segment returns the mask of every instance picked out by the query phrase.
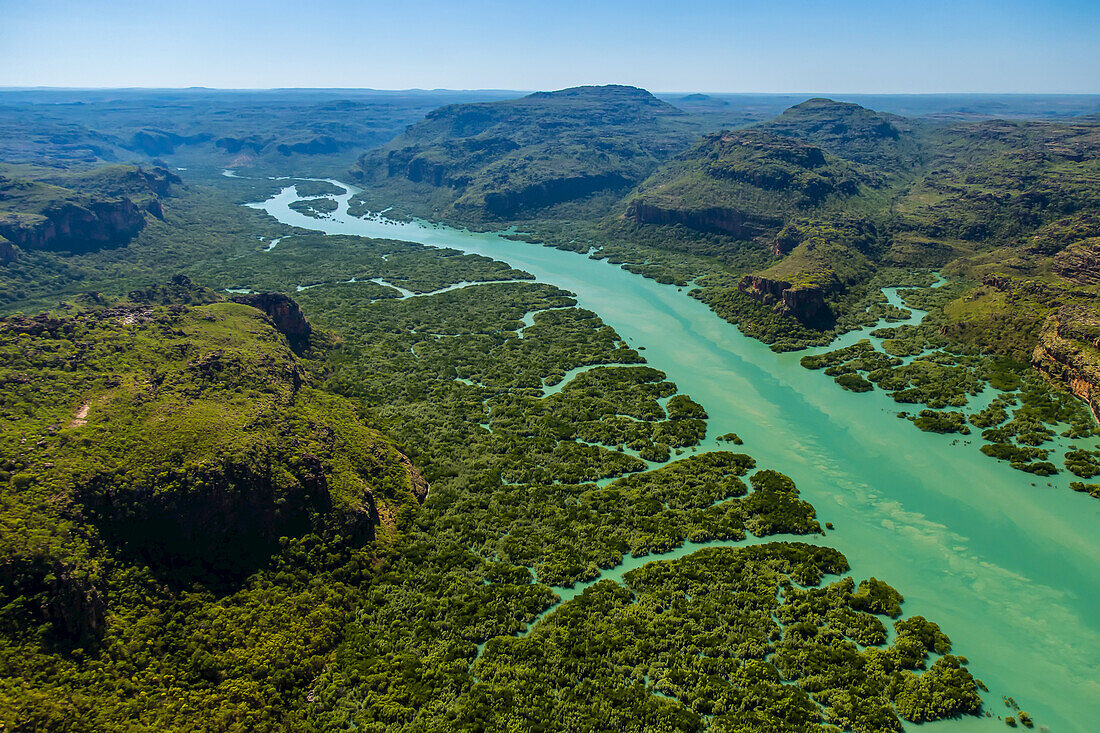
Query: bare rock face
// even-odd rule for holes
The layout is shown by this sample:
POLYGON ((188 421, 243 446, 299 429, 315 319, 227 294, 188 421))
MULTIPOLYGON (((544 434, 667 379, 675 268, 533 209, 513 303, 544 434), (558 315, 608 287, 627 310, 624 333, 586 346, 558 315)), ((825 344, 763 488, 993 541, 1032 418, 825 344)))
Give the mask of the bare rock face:
POLYGON ((47 582, 48 588, 47 601, 43 607, 44 614, 59 632, 73 642, 87 644, 100 638, 105 627, 106 604, 102 596, 88 578, 79 576, 66 567, 60 567, 47 582))
POLYGON ((138 168, 137 175, 141 177, 150 191, 158 196, 166 196, 171 194, 171 185, 182 183, 182 179, 177 175, 166 168, 159 166, 154 166, 150 169, 138 168))
POLYGON ((680 225, 691 229, 726 234, 742 239, 750 239, 762 233, 775 223, 757 221, 734 209, 719 207, 712 207, 696 210, 665 208, 638 199, 632 202, 627 209, 626 218, 639 224, 666 225, 680 225))
POLYGON ((1064 383, 1074 395, 1090 404, 1095 416, 1100 405, 1100 322, 1100 315, 1084 306, 1076 305, 1065 305, 1047 319, 1040 334, 1039 342, 1032 355, 1032 364, 1040 372, 1053 381, 1064 383))
POLYGON ((550 179, 518 189, 492 192, 487 193, 484 198, 484 210, 495 216, 509 216, 523 210, 538 208, 582 197, 601 190, 623 188, 631 183, 623 176, 613 173, 606 174, 584 175, 550 179))
POLYGON ((419 470, 406 455, 399 453, 399 460, 405 468, 408 475, 411 489, 418 502, 422 504, 426 500, 430 486, 428 482, 419 470))
POLYGON ((1055 274, 1071 282, 1082 285, 1092 285, 1100 283, 1100 237, 1085 239, 1070 246, 1057 254, 1054 258, 1052 268, 1055 274))
POLYGON ((306 141, 277 145, 276 149, 281 155, 288 156, 292 154, 300 154, 311 155, 335 153, 351 144, 335 139, 327 135, 322 135, 306 141))
POLYGON ((83 206, 70 202, 61 202, 46 209, 41 217, 32 222, 16 220, 0 220, 0 235, 24 249, 39 249, 84 252, 125 244, 144 228, 146 222, 141 209, 127 197, 116 200, 92 201, 83 206))
POLYGON ((310 324, 296 302, 288 296, 277 293, 260 293, 235 296, 232 301, 257 308, 269 316, 278 331, 284 335, 292 349, 299 355, 309 348, 312 329, 310 324))
POLYGON ((824 300, 824 292, 818 287, 795 287, 789 282, 771 279, 756 275, 745 275, 738 284, 739 290, 766 305, 771 305, 776 312, 791 316, 808 326, 817 327, 827 325, 831 318, 831 312, 824 300))
POLYGON ((18 255, 17 251, 12 243, 0 235, 0 265, 6 265, 16 260, 18 255))
POLYGON ((825 322, 831 319, 831 314, 824 300, 824 293, 820 288, 812 287, 804 287, 800 288, 791 288, 783 291, 781 297, 783 311, 793 316, 798 320, 807 325, 825 325, 825 322))
MULTIPOLYGON (((292 472, 278 476, 270 467, 277 459, 270 455, 251 455, 197 472, 178 468, 168 484, 157 483, 134 486, 119 485, 113 474, 98 475, 80 490, 80 501, 88 515, 94 517, 104 538, 146 564, 171 571, 175 576, 189 578, 210 573, 227 581, 241 578, 253 571, 277 549, 279 537, 298 537, 312 529, 315 518, 333 510, 325 464, 319 457, 304 451, 291 460, 292 472)), ((362 524, 372 528, 369 517, 362 524)))
POLYGON ((387 158, 387 173, 389 177, 404 177, 413 182, 429 184, 436 187, 463 185, 453 179, 446 166, 415 155, 411 156, 403 151, 391 151, 387 158))
POLYGON ((29 558, 9 558, 0 564, 0 599, 4 606, 3 615, 10 613, 30 615, 16 622, 50 623, 49 636, 53 641, 71 645, 90 646, 100 639, 105 627, 106 604, 102 595, 89 577, 62 561, 46 557, 29 558), (11 603, 20 598, 22 602, 11 603))

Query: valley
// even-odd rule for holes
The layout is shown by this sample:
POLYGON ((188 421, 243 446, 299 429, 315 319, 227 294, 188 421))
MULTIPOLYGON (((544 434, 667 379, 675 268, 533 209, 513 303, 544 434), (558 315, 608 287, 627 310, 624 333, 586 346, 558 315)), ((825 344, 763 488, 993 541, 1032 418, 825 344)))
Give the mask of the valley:
POLYGON ((87 94, 92 111, 46 104, 31 92, 11 92, 0 153, 0 327, 7 427, 0 434, 4 504, 0 588, 0 720, 13 729, 146 730, 534 730, 786 730, 995 730, 1017 722, 1054 731, 1088 731, 1100 688, 1096 523, 1100 520, 1095 327, 1096 129, 1087 101, 1057 120, 1022 101, 1010 122, 939 99, 882 98, 912 118, 830 99, 672 97, 616 85, 545 92, 281 93, 133 92, 131 104, 87 94), (53 135, 18 136, 28 123, 53 135))

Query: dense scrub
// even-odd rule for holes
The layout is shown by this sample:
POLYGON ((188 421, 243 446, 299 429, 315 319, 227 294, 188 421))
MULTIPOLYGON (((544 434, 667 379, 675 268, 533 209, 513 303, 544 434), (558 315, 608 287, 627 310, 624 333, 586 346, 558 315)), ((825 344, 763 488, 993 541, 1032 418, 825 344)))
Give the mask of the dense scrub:
MULTIPOLYGON (((519 637, 493 638, 468 672, 445 662, 438 681, 448 693, 438 698, 404 680, 382 684, 382 652, 394 644, 380 632, 388 621, 390 633, 397 633, 398 610, 385 603, 360 618, 354 642, 342 647, 339 663, 320 677, 312 713, 324 728, 352 724, 367 730, 410 730, 442 724, 498 729, 542 723, 554 729, 599 730, 828 730, 826 723, 858 731, 901 730, 899 717, 917 722, 979 711, 977 684, 936 625, 920 617, 897 621, 895 642, 885 647, 886 629, 876 613, 898 614, 897 605, 868 602, 868 597, 901 597, 880 581, 862 582, 857 593, 850 578, 816 589, 825 575, 846 571, 847 563, 837 551, 803 544, 770 544, 756 547, 704 549, 680 560, 652 563, 626 574, 624 586, 607 579, 591 586, 519 637), (945 654, 927 668, 930 653, 945 654)), ((457 655, 464 645, 418 634, 404 636, 405 673, 414 677, 428 672, 423 660, 429 649, 446 645, 457 655)))
MULTIPOLYGON (((787 476, 735 452, 694 453, 706 433, 707 414, 569 294, 488 259, 402 243, 308 234, 272 223, 199 185, 176 194, 126 249, 69 257, 24 253, 1 272, 8 309, 52 302, 59 291, 93 289, 135 293, 128 305, 86 305, 54 319, 16 319, 44 331, 8 343, 15 427, 4 434, 0 716, 10 727, 175 730, 558 728, 577 730, 898 730, 900 720, 918 722, 980 711, 979 686, 936 625, 920 617, 896 620, 891 644, 884 617, 902 616, 902 595, 880 580, 820 582, 848 570, 838 551, 797 543, 706 550, 599 582, 556 609, 555 589, 598 579, 629 556, 658 558, 686 543, 821 533, 816 514, 787 476), (214 287, 294 292, 331 349, 296 357, 258 311, 201 292, 181 306, 176 293, 135 289, 181 268, 214 287), (423 470, 432 491, 403 458, 391 439, 423 470), (451 284, 509 280, 435 293, 451 284), (81 324, 59 338, 53 323, 81 324)), ((644 98, 655 119, 633 139, 611 141, 607 161, 585 157, 587 107, 568 146, 524 138, 520 155, 495 169, 490 158, 511 146, 483 126, 495 120, 452 108, 429 121, 434 125, 470 124, 461 150, 445 142, 424 156, 386 160, 386 179, 402 178, 443 210, 464 196, 480 213, 540 210, 557 246, 599 253, 637 273, 685 286, 701 275, 699 297, 780 349, 822 342, 843 329, 901 315, 876 289, 888 283, 928 284, 929 275, 878 269, 900 250, 887 225, 864 216, 901 177, 869 175, 866 166, 911 163, 909 130, 855 113, 854 136, 778 145, 807 166, 769 158, 768 192, 790 183, 830 213, 843 201, 860 201, 860 217, 798 219, 779 243, 792 257, 783 277, 836 275, 827 302, 837 322, 816 330, 740 291, 739 275, 774 263, 773 243, 689 227, 592 218, 614 209, 625 180, 638 180, 686 138, 677 112, 644 98), (503 175, 502 192, 477 182, 407 180, 491 169, 503 175)), ((1044 392, 1017 369, 944 348, 942 333, 900 328, 877 350, 860 347, 817 363, 849 390, 890 389, 903 403, 961 408, 985 380, 1010 387, 1022 406, 1003 400, 972 417, 1008 460, 1041 472, 1048 464, 1035 447, 1060 419, 1079 417, 1070 402, 1044 392), (936 355, 902 362, 934 346, 936 355)), ((300 142, 233 138, 224 147, 289 156, 300 142)), ((281 185, 226 179, 217 182, 241 201, 259 199, 281 185)), ((958 426, 965 412, 917 416, 933 427, 958 426)), ((1085 474, 1095 458, 1083 451, 1065 459, 1085 474)), ((304 196, 330 196, 329 184, 300 184, 304 196)), ((133 143, 190 145, 158 133, 133 143)), ((745 165, 717 172, 747 185, 745 165)), ((527 106, 556 106, 561 98, 534 97, 527 106)), ((805 214, 801 197, 786 210, 805 214)))
MULTIPOLYGON (((1042 476, 1057 474, 1060 468, 1047 460, 1053 449, 1048 444, 1057 437, 1084 438, 1100 433, 1087 405, 1043 380, 1032 368, 1011 358, 983 355, 943 334, 944 308, 960 290, 957 286, 903 291, 907 303, 932 310, 920 324, 878 329, 870 333, 879 346, 866 339, 847 347, 802 358, 801 364, 808 369, 821 369, 843 387, 853 391, 885 390, 897 403, 926 406, 914 414, 903 410, 898 415, 909 420, 926 432, 970 434, 975 427, 987 443, 980 447, 985 455, 1009 462, 1012 468, 1042 476), (999 391, 984 407, 967 413, 962 411, 987 390, 999 391)), ((1071 448, 1064 455, 1064 467, 1084 479, 1100 473, 1100 468, 1093 451, 1071 448)))
MULTIPOLYGON (((0 582, 0 719, 11 729, 164 729, 200 721, 211 728, 266 729, 285 717, 288 703, 319 668, 351 611, 354 592, 380 551, 395 540, 401 511, 424 497, 425 484, 411 465, 348 400, 317 389, 307 370, 264 314, 247 306, 223 302, 195 306, 84 300, 56 313, 0 321, 0 380, 5 386, 0 433, 0 551, 3 555, 0 582)), ((210 300, 210 291, 197 291, 188 299, 210 300)))

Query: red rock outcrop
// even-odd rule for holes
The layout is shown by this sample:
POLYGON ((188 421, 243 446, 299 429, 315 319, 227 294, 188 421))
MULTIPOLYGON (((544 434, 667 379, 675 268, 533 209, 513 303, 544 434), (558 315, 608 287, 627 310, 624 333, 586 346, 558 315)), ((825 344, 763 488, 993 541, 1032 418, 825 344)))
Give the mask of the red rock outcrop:
POLYGON ((114 200, 91 201, 83 205, 62 201, 45 209, 41 216, 29 221, 22 218, 0 219, 0 234, 22 249, 39 249, 84 252, 125 244, 144 228, 146 222, 141 209, 127 197, 114 200))
POLYGON ((1055 314, 1048 317, 1041 330, 1039 342, 1032 354, 1032 365, 1049 379, 1064 384, 1074 395, 1088 403, 1096 416, 1100 407, 1100 317, 1093 311, 1081 305, 1065 305, 1055 314))
POLYGON ((1054 256, 1052 268, 1055 274, 1071 282, 1082 285, 1092 285, 1100 283, 1100 237, 1083 240, 1072 245, 1054 256))

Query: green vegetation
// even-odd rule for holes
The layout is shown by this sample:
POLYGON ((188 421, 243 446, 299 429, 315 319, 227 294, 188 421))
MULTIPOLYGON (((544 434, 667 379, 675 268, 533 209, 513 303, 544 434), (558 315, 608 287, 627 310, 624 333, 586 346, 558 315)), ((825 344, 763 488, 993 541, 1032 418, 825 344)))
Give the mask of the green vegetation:
POLYGON ((297 180, 293 183, 298 196, 305 199, 326 196, 338 196, 347 193, 347 189, 324 180, 297 180))
MULTIPOLYGON (((247 306, 221 302, 198 306, 86 299, 55 313, 0 321, 1 380, 6 386, 0 432, 3 573, 0 577, 0 718, 9 728, 188 729, 190 720, 219 729, 271 729, 320 668, 352 612, 356 587, 365 580, 379 553, 396 541, 401 514, 423 498, 425 483, 389 440, 373 429, 355 404, 315 387, 308 370, 262 313, 247 306)), ((211 301, 211 292, 197 290, 185 300, 211 301)))
POLYGON ((516 100, 442 107, 380 149, 362 156, 352 173, 363 186, 402 187, 429 199, 432 205, 470 219, 501 218, 589 196, 600 191, 622 189, 642 180, 670 151, 685 148, 698 128, 683 112, 643 90, 632 87, 611 85, 539 92, 516 100))
MULTIPOLYGON (((276 171, 273 161, 298 160, 294 173, 337 164, 345 135, 380 141, 410 120, 412 102, 369 131, 370 110, 339 136, 331 121, 368 103, 317 104, 317 127, 293 133, 303 111, 282 109, 253 134, 187 120, 178 130, 128 129, 116 112, 103 117, 115 136, 103 153, 131 149, 202 161, 208 171, 143 202, 161 207, 123 247, 66 253, 0 242, 0 286, 5 312, 56 305, 58 296, 96 289, 127 300, 91 294, 47 316, 13 316, 0 325, 5 401, 0 464, 0 721, 14 729, 177 730, 373 730, 528 729, 876 731, 981 711, 980 688, 934 622, 903 616, 903 596, 881 580, 842 578, 849 565, 839 551, 795 542, 704 549, 607 578, 628 557, 660 556, 694 543, 823 533, 814 510, 787 476, 733 451, 694 452, 706 435, 706 412, 568 293, 490 259, 404 243, 298 232, 238 206, 286 185, 276 181, 208 177, 222 164, 276 171), (194 287, 149 285, 180 270, 213 288, 295 293, 317 336, 298 357, 259 311, 194 287), (597 581, 561 605, 554 590, 597 581)), ((906 305, 932 311, 924 324, 877 330, 876 341, 803 359, 852 391, 884 390, 900 403, 927 407, 911 418, 920 429, 966 434, 982 428, 986 453, 1041 476, 1057 470, 1045 445, 1057 433, 1084 438, 1095 431, 1088 410, 1022 364, 1043 344, 1054 380, 1086 373, 1097 325, 1071 308, 1088 307, 1090 248, 1090 123, 938 128, 816 99, 753 131, 714 134, 690 149, 707 124, 633 88, 567 90, 513 102, 445 107, 356 166, 366 188, 358 207, 397 203, 397 211, 497 228, 516 222, 515 237, 597 254, 634 272, 682 287, 778 350, 825 343, 840 331, 908 317, 879 288, 904 284, 906 305), (994 240, 1008 248, 1046 247, 1062 274, 976 286, 995 257, 994 240), (1030 146, 1046 146, 1045 182, 1027 181, 1018 155, 1030 146), (958 258, 954 274, 974 278, 931 290, 928 270, 958 258), (981 410, 961 411, 988 386, 1007 391, 981 410), (1005 176, 1013 182, 1006 210, 991 196, 1005 176), (655 214, 630 203, 660 201, 669 205, 655 214)), ((132 168, 94 174, 84 165, 58 172, 25 166, 10 174, 41 193, 139 199, 132 168)), ((27 139, 28 159, 84 149, 98 134, 74 128, 51 143, 27 139)), ((324 215, 338 187, 302 180, 300 211, 324 215)), ((1064 463, 1082 478, 1100 466, 1095 452, 1073 448, 1064 463)), ((57 130, 38 110, 26 122, 57 130)), ((1096 484, 1073 483, 1073 489, 1100 497, 1096 484)))
POLYGON ((1100 484, 1086 484, 1082 482, 1072 482, 1070 485, 1073 490, 1079 492, 1086 493, 1096 498, 1100 499, 1100 484))
MULTIPOLYGON (((211 291, 161 287, 134 291, 135 302, 79 307, 71 316, 16 319, 8 324, 42 323, 41 345, 24 356, 63 363, 69 353, 85 353, 91 371, 107 359, 133 365, 133 378, 116 366, 68 396, 42 395, 35 400, 45 443, 56 446, 34 461, 10 458, 8 496, 42 495, 14 521, 43 528, 39 554, 69 562, 61 570, 28 570, 8 590, 5 680, 35 678, 35 696, 9 686, 0 698, 4 718, 50 727, 61 719, 105 731, 131 727, 135 718, 151 728, 256 730, 327 727, 354 721, 363 730, 542 720, 564 713, 590 720, 667 721, 674 729, 699 730, 701 713, 713 727, 743 720, 815 725, 828 721, 862 731, 882 722, 976 713, 975 681, 951 657, 923 672, 925 650, 945 651, 945 641, 923 642, 926 622, 900 629, 891 648, 872 613, 900 614, 901 595, 877 580, 830 586, 825 597, 789 585, 813 585, 848 566, 837 551, 794 544, 710 550, 626 574, 627 589, 605 580, 548 615, 518 638, 555 600, 550 586, 597 579, 626 557, 668 552, 688 542, 822 531, 789 477, 762 469, 748 455, 712 451, 650 470, 633 454, 661 446, 693 446, 703 437, 706 414, 567 294, 548 285, 518 282, 480 285, 408 299, 379 299, 337 282, 300 294, 317 327, 341 327, 339 346, 309 353, 323 359, 327 386, 355 400, 316 390, 310 377, 323 363, 299 360, 253 308, 221 302, 207 305, 160 305, 165 300, 208 302, 211 291), (95 641, 59 643, 41 596, 61 577, 83 597, 106 599, 95 641), (415 508, 425 486, 380 435, 363 426, 357 402, 404 447, 432 484, 424 507, 415 508), (211 515, 209 502, 230 475, 237 494, 255 510, 211 515), (226 557, 220 532, 251 533, 254 549, 226 557), (90 483, 65 505, 45 501, 65 481, 90 483), (86 426, 47 430, 89 403, 86 426), (709 613, 741 628, 735 636, 714 633, 709 613), (119 352, 114 345, 148 331, 148 340, 119 352), (657 654, 652 641, 667 639, 683 651, 657 654), (53 333, 81 324, 58 351, 53 333), (70 478, 59 467, 104 463, 70 478), (561 706, 558 688, 585 692, 561 706), (83 430, 114 437, 73 443, 83 430), (593 366, 549 394, 577 366, 593 366), (143 355, 146 347, 164 361, 153 370, 143 355), (265 477, 261 485, 244 481, 246 467, 265 477), (168 408, 189 394, 190 406, 183 414, 168 408), (778 695, 795 707, 757 704, 778 695), (317 505, 318 475, 330 501, 317 505), (868 653, 882 676, 867 678, 868 653), (207 528, 204 542, 195 542, 194 527, 207 528)), ((419 271, 438 254, 409 252, 408 274, 419 271)), ((46 362, 13 362, 18 370, 47 368, 46 362)))
POLYGON ((290 208, 301 213, 317 218, 321 218, 337 210, 339 206, 335 200, 328 198, 315 198, 311 199, 303 199, 295 201, 290 204, 290 208))
POLYGON ((711 133, 640 186, 628 205, 627 217, 641 224, 679 224, 691 229, 720 232, 744 239, 776 230, 784 217, 821 205, 832 198, 852 196, 869 182, 858 167, 827 155, 818 147, 757 130, 711 133))
POLYGON ((1079 477, 1087 479, 1095 476, 1100 475, 1100 452, 1077 449, 1065 452, 1065 465, 1068 470, 1079 477))
MULTIPOLYGON (((870 334, 879 344, 878 348, 868 339, 840 349, 804 357, 800 363, 807 369, 821 369, 848 390, 867 391, 878 385, 900 403, 922 404, 929 408, 914 415, 904 411, 898 414, 926 432, 970 434, 972 426, 982 429, 981 437, 989 443, 980 447, 985 455, 1008 462, 1015 469, 1043 476, 1055 475, 1059 468, 1048 460, 1052 449, 1044 446, 1057 437, 1082 438, 1100 434, 1089 408, 1072 395, 1053 387, 1028 365, 1008 357, 981 355, 972 347, 944 336, 945 306, 954 305, 959 286, 928 289, 909 289, 902 292, 908 304, 932 310, 920 324, 878 329, 870 334), (1003 390, 983 408, 968 415, 945 407, 963 408, 986 389, 1003 390)), ((1092 451, 1070 448, 1063 457, 1067 469, 1086 479, 1100 474, 1100 462, 1092 451)), ((1090 328, 1088 321, 1075 321, 1083 332, 1090 328)))
POLYGON ((0 168, 0 234, 8 244, 4 265, 19 259, 20 250, 39 250, 83 252, 124 245, 146 226, 146 214, 161 218, 163 212, 158 195, 168 194, 172 183, 179 183, 180 179, 163 168, 155 167, 148 171, 133 166, 111 166, 84 173, 52 171, 34 171, 38 180, 7 175, 8 165, 0 168))
MULTIPOLYGON (((374 279, 418 293, 426 293, 464 282, 530 279, 530 275, 480 255, 466 255, 451 249, 434 249, 399 241, 366 239, 361 237, 307 233, 283 238, 274 249, 246 261, 204 262, 202 268, 205 281, 218 288, 245 288, 292 293, 300 286, 344 284, 350 289, 370 288, 374 279)), ((399 297, 398 290, 381 286, 388 294, 373 297, 399 297)))
MULTIPOLYGON (((827 730, 825 722, 856 730, 900 730, 899 716, 916 722, 978 711, 976 682, 954 656, 946 655, 922 673, 929 652, 947 652, 951 646, 936 626, 919 617, 898 622, 895 644, 884 649, 885 629, 876 616, 858 609, 850 578, 823 588, 800 589, 793 584, 816 586, 825 574, 843 572, 848 564, 837 551, 800 544, 770 544, 757 547, 705 549, 679 560, 649 564, 626 574, 624 587, 608 580, 597 583, 534 626, 525 636, 493 638, 470 670, 472 677, 450 677, 457 695, 440 707, 392 685, 378 687, 381 651, 392 644, 370 631, 379 616, 364 618, 357 648, 342 649, 339 667, 318 679, 320 704, 314 706, 317 723, 326 728, 353 720, 366 729, 416 729, 446 719, 453 725, 499 729, 539 721, 555 728, 576 725, 603 730, 737 730, 742 729, 827 730), (490 704, 503 698, 509 705, 490 704)), ((418 668, 416 652, 431 642, 419 635, 405 647, 412 673, 418 668)), ((397 608, 383 613, 396 621, 397 608)))
POLYGON ((966 424, 966 418, 963 413, 954 411, 939 411, 926 409, 920 411, 919 415, 911 419, 915 426, 925 432, 948 433, 959 433, 966 435, 970 433, 970 429, 966 424))

